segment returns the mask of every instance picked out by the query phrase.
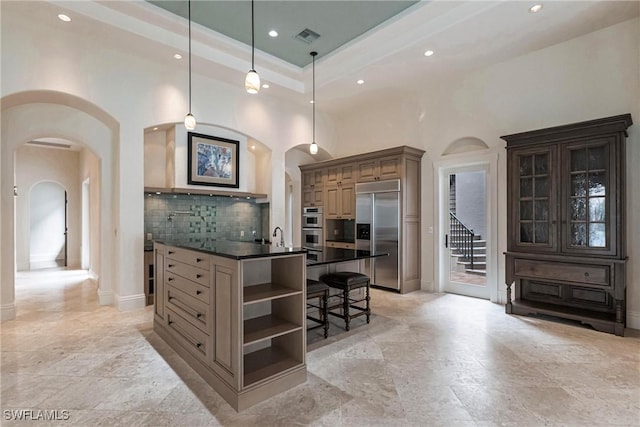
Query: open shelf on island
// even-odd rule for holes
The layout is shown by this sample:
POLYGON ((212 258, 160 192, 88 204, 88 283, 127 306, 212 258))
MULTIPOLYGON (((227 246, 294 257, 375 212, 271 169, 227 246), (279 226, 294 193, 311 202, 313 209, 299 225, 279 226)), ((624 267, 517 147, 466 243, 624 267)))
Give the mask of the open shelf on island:
POLYGON ((247 387, 262 380, 290 369, 302 364, 302 360, 294 358, 281 349, 273 346, 244 355, 244 387, 247 387))
POLYGON ((266 283, 252 286, 246 286, 243 288, 244 304, 250 304, 294 295, 301 294, 303 291, 294 289, 274 283, 266 283))
POLYGON ((277 337, 301 329, 301 326, 273 315, 266 315, 251 319, 249 319, 244 321, 244 345, 248 345, 265 339, 277 337))

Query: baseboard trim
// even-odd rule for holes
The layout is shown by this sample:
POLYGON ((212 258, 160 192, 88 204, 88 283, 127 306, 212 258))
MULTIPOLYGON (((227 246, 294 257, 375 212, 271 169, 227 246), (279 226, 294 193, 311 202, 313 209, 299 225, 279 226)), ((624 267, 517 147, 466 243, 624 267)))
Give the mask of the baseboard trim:
POLYGON ((420 282, 420 289, 424 291, 433 292, 434 292, 434 283, 430 281, 426 281, 422 280, 420 282))
POLYGON ((98 294, 99 304, 103 306, 109 305, 113 305, 114 297, 114 296, 113 292, 109 291, 104 291, 100 289, 98 289, 98 294))
POLYGON ((627 311, 626 316, 627 329, 628 328, 640 330, 640 312, 632 311, 627 311))
POLYGON ((99 278, 99 276, 96 272, 92 270, 88 270, 88 274, 89 278, 97 282, 98 282, 99 278))
POLYGON ((15 303, 11 303, 9 304, 5 304, 0 306, 0 320, 2 321, 6 321, 15 319, 16 315, 16 310, 15 303))
POLYGON ((121 296, 117 296, 116 300, 117 302, 117 307, 119 311, 127 311, 139 309, 146 307, 146 298, 144 294, 136 294, 138 295, 121 296))

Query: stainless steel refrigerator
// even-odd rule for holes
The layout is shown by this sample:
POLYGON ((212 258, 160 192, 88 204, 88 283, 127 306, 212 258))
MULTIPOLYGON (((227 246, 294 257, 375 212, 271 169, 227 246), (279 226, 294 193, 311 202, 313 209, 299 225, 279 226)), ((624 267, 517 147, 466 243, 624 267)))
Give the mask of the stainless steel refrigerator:
POLYGON ((356 184, 356 248, 377 252, 388 252, 388 256, 365 260, 365 274, 369 275, 373 286, 400 291, 399 262, 400 198, 400 180, 391 180, 356 184))

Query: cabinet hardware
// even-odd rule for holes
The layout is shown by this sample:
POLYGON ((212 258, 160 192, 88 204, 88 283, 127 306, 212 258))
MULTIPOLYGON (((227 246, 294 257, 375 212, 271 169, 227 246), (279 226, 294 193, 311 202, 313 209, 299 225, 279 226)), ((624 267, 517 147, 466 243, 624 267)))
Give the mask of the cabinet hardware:
POLYGON ((171 325, 175 322, 172 321, 168 321, 168 325, 171 325))
POLYGON ((174 251, 168 251, 167 253, 170 255, 174 253, 174 251))
POLYGON ((196 313, 196 317, 199 318, 203 317, 202 316, 202 314, 200 313, 196 313))
POLYGON ((171 268, 175 266, 173 264, 169 264, 168 267, 169 268, 171 268))
POLYGON ((587 272, 585 272, 584 275, 585 277, 589 277, 589 273, 587 272))
POLYGON ((169 281, 169 282, 175 279, 173 277, 169 277, 168 279, 167 277, 167 281, 169 281))
POLYGON ((202 292, 203 291, 196 290, 196 295, 200 295, 202 292))
POLYGON ((200 278, 203 276, 200 274, 196 274, 196 278, 200 278))
POLYGON ((196 258, 196 262, 198 262, 198 263, 203 261, 205 259, 200 258, 196 258))
POLYGON ((197 348, 199 348, 203 345, 199 342, 197 342, 196 345, 197 348))

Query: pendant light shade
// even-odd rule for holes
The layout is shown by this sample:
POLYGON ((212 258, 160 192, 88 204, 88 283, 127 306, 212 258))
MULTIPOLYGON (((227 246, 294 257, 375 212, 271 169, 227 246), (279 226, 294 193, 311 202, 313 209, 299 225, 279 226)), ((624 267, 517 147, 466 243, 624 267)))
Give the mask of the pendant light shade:
POLYGON ((184 122, 185 128, 188 130, 194 130, 196 126, 196 120, 194 116, 190 113, 188 113, 185 117, 184 122))
POLYGON ((188 130, 194 130, 196 126, 196 121, 195 117, 191 114, 191 78, 192 80, 191 63, 192 59, 191 58, 191 1, 189 0, 188 3, 188 24, 189 54, 189 111, 185 117, 184 122, 185 128, 188 130))
POLYGON ((250 94, 255 94, 259 92, 261 86, 260 82, 260 78, 258 74, 255 70, 254 62, 255 54, 254 22, 254 0, 251 0, 251 27, 252 49, 251 68, 247 74, 245 81, 245 87, 246 91, 250 94))
POLYGON ((316 103, 315 98, 315 58, 318 52, 313 51, 309 53, 312 57, 312 78, 313 76, 312 85, 312 142, 309 147, 310 154, 317 154, 318 150, 318 146, 315 140, 315 107, 316 103))
POLYGON ((248 72, 245 81, 245 88, 248 93, 253 94, 257 94, 260 89, 260 78, 257 72, 253 69, 248 72))

